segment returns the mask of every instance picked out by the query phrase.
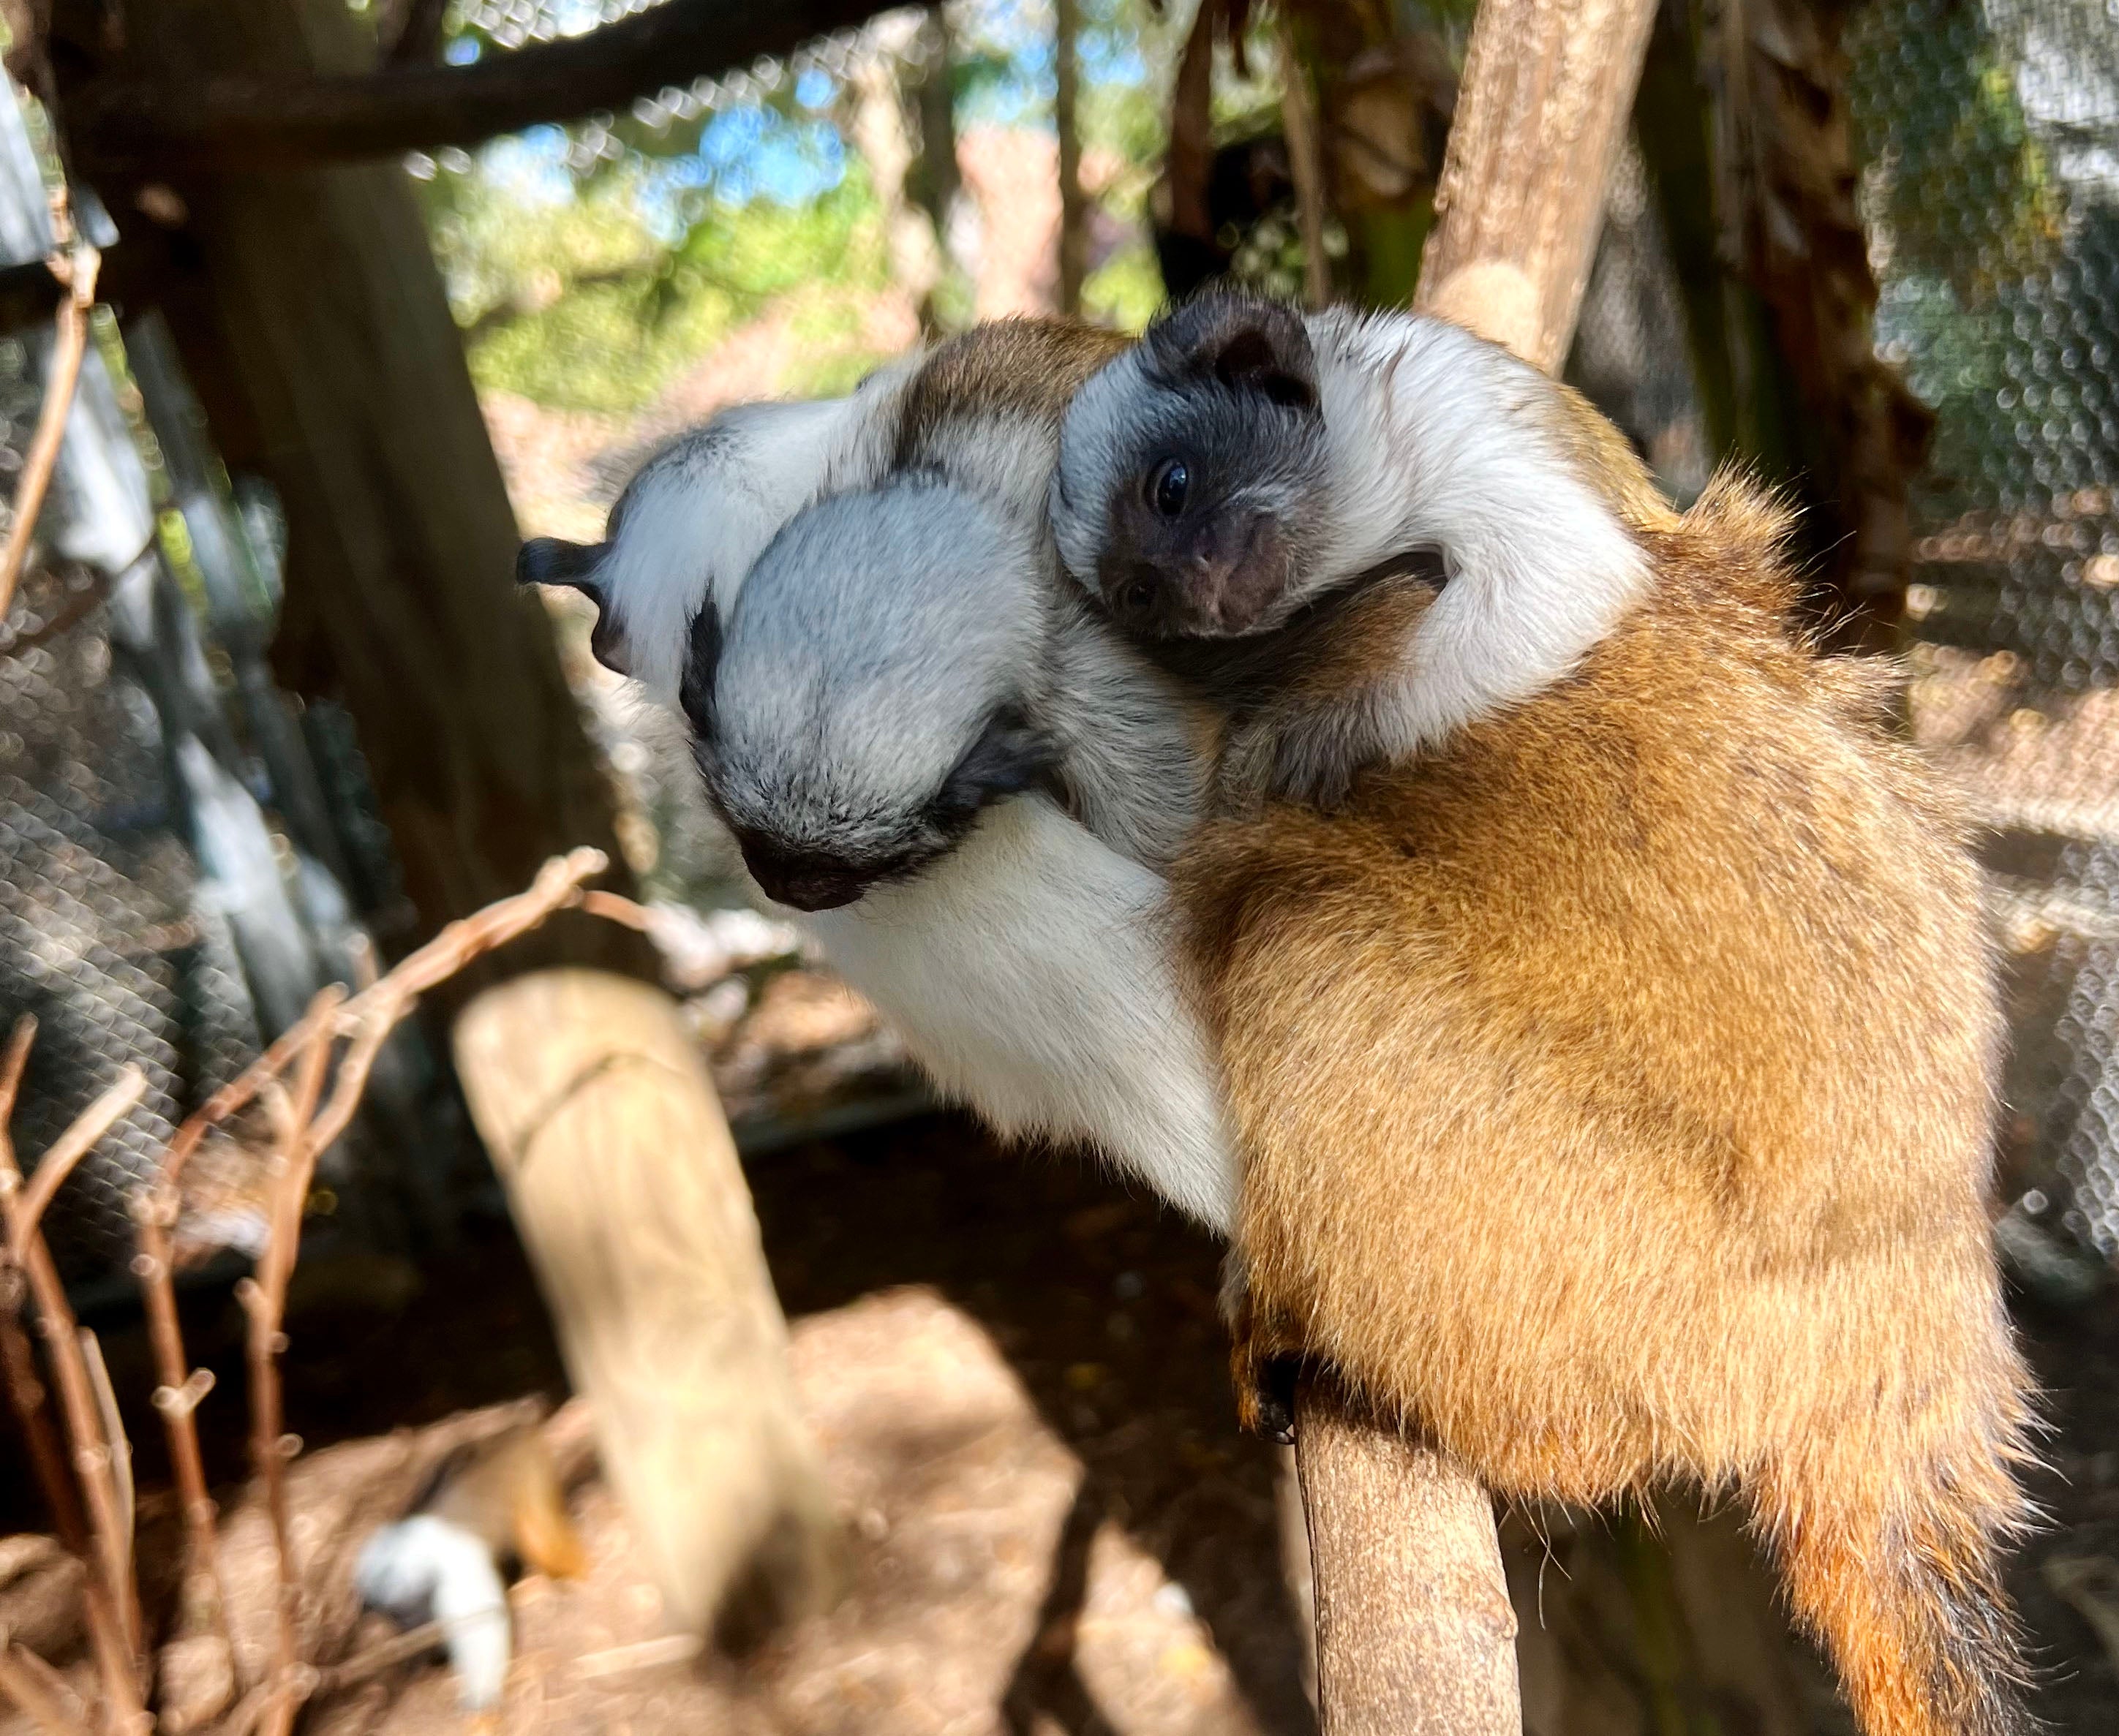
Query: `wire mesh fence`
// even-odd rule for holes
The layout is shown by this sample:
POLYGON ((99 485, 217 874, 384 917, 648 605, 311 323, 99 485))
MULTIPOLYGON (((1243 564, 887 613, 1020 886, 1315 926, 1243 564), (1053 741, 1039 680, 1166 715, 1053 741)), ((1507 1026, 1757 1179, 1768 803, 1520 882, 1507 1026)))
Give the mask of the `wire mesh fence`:
POLYGON ((2006 1178, 2022 1218, 2063 1229, 2107 1259, 2119 1257, 2119 15, 2106 0, 1881 0, 1858 12, 1849 39, 1863 203, 1880 286, 1878 344, 1938 415, 1931 462, 1915 494, 1913 716, 1917 734, 1970 790, 1987 828, 1998 928, 2008 960, 2015 1036, 2005 1127, 2006 1178))

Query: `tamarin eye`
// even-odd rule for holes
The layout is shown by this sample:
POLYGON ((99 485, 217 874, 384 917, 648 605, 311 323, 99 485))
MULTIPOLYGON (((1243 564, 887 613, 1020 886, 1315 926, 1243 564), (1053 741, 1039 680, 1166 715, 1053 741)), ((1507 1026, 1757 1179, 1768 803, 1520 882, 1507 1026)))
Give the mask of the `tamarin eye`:
POLYGON ((1159 514, 1166 518, 1175 518, 1182 512, 1189 488, 1189 469, 1180 460, 1166 460, 1151 473, 1148 491, 1150 503, 1159 514))
POLYGON ((1134 613, 1144 613, 1152 604, 1155 596, 1155 587, 1152 581, 1145 578, 1138 578, 1127 584, 1121 599, 1126 610, 1134 613))

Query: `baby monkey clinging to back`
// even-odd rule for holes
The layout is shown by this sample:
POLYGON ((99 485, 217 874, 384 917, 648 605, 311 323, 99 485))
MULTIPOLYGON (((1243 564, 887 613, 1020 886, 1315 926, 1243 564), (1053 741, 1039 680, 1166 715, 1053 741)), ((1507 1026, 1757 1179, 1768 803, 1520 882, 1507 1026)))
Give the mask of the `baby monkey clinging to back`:
POLYGON ((1975 872, 1952 810, 1913 752, 1881 728, 1889 670, 1817 655, 1789 630, 1781 513, 1743 484, 1720 481, 1684 516, 1667 507, 1620 437, 1577 396, 1459 330, 1408 316, 1315 315, 1226 297, 1188 306, 1083 387, 1065 421, 1052 514, 1070 570, 1119 617, 1156 634, 1273 636, 1189 651, 1212 690, 1239 697, 1222 777, 1243 799, 1197 831, 1171 872, 1186 957, 1218 1042, 1244 1164, 1236 1229, 1255 1319, 1423 1430, 1504 1494, 1598 1504, 1677 1478, 1743 1497, 1801 1619, 1829 1645, 1869 1736, 1998 1736, 2029 1729, 2010 1688, 2023 1667, 2000 1581, 1999 1547, 2023 1525, 2029 1382, 2003 1309, 1985 1208, 1998 1023, 1975 872), (1253 798, 1287 792, 1338 797, 1333 813, 1253 798))

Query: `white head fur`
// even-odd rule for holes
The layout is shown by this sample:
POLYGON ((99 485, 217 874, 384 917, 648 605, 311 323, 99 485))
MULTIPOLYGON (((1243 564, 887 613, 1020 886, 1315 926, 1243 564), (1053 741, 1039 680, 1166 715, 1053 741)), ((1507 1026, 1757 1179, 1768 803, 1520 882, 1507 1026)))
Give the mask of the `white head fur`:
POLYGON ((916 366, 916 359, 879 370, 851 396, 834 400, 733 406, 663 447, 636 473, 610 513, 605 543, 586 546, 539 538, 524 544, 517 573, 523 582, 565 584, 584 591, 599 608, 594 649, 606 664, 638 680, 665 703, 676 703, 691 624, 710 602, 725 624, 754 560, 797 510, 823 493, 880 471, 885 456, 876 441, 891 395, 916 366))

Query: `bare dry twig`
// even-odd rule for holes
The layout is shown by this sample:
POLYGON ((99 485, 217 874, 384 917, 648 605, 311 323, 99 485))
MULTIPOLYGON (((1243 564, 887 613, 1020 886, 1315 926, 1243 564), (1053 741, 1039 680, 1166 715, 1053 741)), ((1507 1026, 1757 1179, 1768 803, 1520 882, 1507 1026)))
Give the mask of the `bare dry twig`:
POLYGON ((46 265, 67 292, 56 315, 54 343, 37 427, 24 463, 14 500, 14 518, 0 557, 0 621, 7 618, 58 454, 85 355, 100 254, 77 234, 63 183, 53 194, 52 213, 56 249, 46 265))
MULTIPOLYGON (((6 1218, 9 1248, 24 1250, 19 1260, 10 1252, 6 1271, 20 1275, 36 1306, 38 1326, 57 1388, 76 1480, 85 1499, 93 1542, 85 1592, 89 1627, 114 1729, 128 1732, 147 1727, 140 1678, 138 1608, 113 1469, 113 1444, 105 1435, 77 1325, 39 1226, 26 1212, 29 1197, 7 1129, 0 1123, 0 1210, 6 1218)), ((11 1109, 35 1027, 27 1021, 19 1023, 4 1063, 5 1108, 11 1109)), ((54 1144, 54 1152, 67 1148, 98 1106, 93 1106, 54 1144)))
MULTIPOLYGON (((480 957, 571 906, 642 928, 647 913, 631 900, 582 889, 608 862, 601 851, 583 849, 547 862, 530 888, 455 924, 350 998, 334 985, 253 1066, 189 1118, 164 1150, 158 1183, 134 1200, 140 1250, 132 1266, 144 1293, 159 1382, 154 1400, 168 1433, 186 1525, 188 1615, 225 1641, 228 1620, 218 1573, 216 1522, 192 1413, 212 1385, 206 1371, 190 1369, 176 1312, 170 1246, 183 1166, 215 1125, 261 1101, 275 1126, 268 1239, 255 1273, 237 1292, 248 1316, 252 1460, 267 1500, 278 1568, 273 1670, 220 1720, 218 1736, 287 1736, 304 1701, 322 1687, 346 1685, 426 1649, 439 1630, 416 1632, 324 1673, 299 1656, 300 1586, 288 1522, 285 1465, 299 1443, 285 1433, 279 1372, 285 1303, 317 1160, 350 1123, 373 1063, 389 1034, 427 993, 480 957)), ((75 1322, 42 1232, 41 1215, 66 1174, 137 1102, 145 1080, 127 1076, 75 1120, 26 1183, 6 1132, 35 1029, 25 1017, 0 1058, 0 1205, 7 1238, 0 1252, 0 1368, 65 1541, 90 1564, 86 1595, 104 1706, 100 1728, 127 1736, 146 1729, 137 1592, 130 1556, 129 1502, 115 1461, 128 1450, 95 1385, 94 1342, 75 1322), (55 1442, 32 1351, 16 1319, 26 1292, 35 1303, 72 1468, 55 1442)), ((63 1682, 20 1650, 0 1652, 0 1690, 50 1732, 84 1736, 85 1724, 66 1712, 63 1682)))
POLYGON ((21 1196, 12 1213, 7 1257, 18 1266, 25 1261, 28 1237, 36 1232, 47 1206, 72 1169, 138 1102, 146 1090, 146 1076, 138 1067, 128 1064, 118 1081, 89 1106, 43 1157, 22 1187, 21 1196))
POLYGON ((88 1736, 78 1710, 67 1710, 74 1697, 62 1678, 35 1654, 16 1644, 0 1645, 0 1691, 4 1691, 48 1736, 88 1736))

